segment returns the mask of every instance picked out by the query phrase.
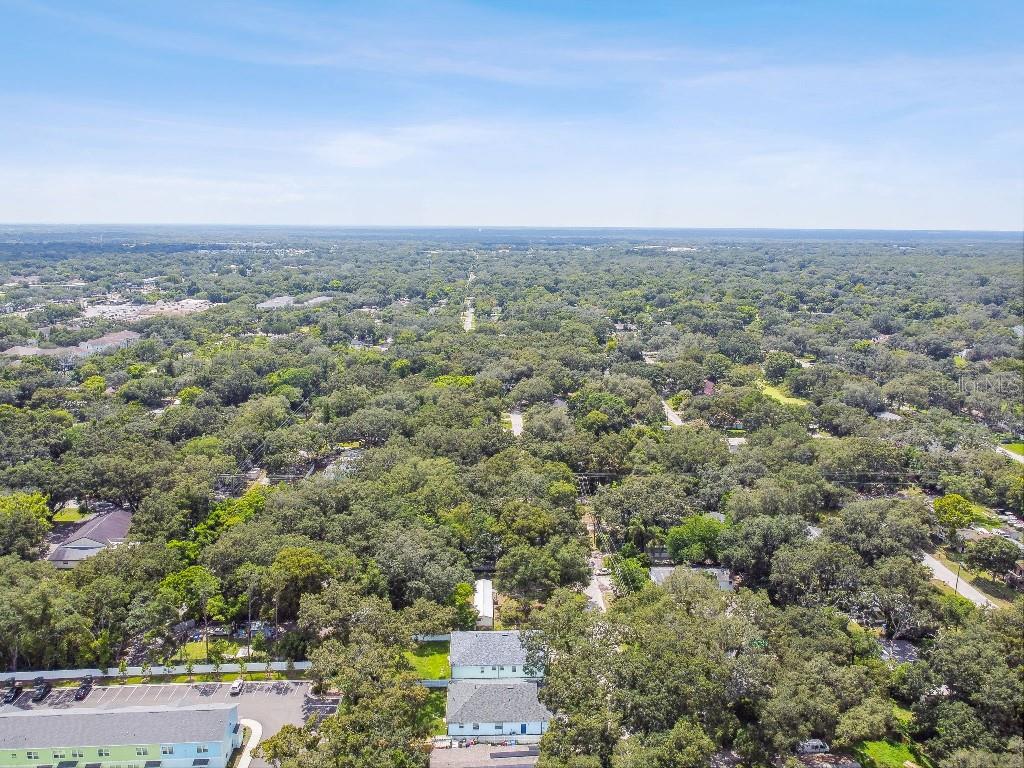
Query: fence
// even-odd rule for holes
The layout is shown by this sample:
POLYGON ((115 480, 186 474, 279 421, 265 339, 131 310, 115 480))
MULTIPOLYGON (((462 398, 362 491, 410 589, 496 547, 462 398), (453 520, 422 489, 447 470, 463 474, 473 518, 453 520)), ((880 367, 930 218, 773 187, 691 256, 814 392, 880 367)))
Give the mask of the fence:
MULTIPOLYGON (((143 672, 142 666, 129 666, 122 672, 116 667, 103 670, 97 668, 89 669, 73 669, 8 673, 0 672, 0 681, 13 677, 20 682, 31 681, 39 677, 49 680, 81 679, 90 675, 96 678, 106 677, 115 679, 123 675, 128 677, 151 676, 168 676, 192 674, 198 675, 215 673, 215 665, 209 664, 193 664, 190 670, 187 665, 152 665, 143 672)), ((216 668, 216 673, 227 674, 236 674, 243 671, 249 673, 260 673, 268 671, 268 664, 264 662, 249 662, 245 663, 223 663, 216 668)), ((312 666, 310 661, 297 661, 290 664, 286 662, 269 662, 269 672, 306 671, 312 666)))

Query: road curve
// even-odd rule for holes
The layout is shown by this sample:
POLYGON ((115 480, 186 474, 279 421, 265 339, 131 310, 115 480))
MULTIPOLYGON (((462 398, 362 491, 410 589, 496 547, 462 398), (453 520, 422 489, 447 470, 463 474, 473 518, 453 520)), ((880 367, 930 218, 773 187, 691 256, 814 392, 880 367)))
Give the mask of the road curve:
POLYGON ((1009 458, 1019 463, 1024 464, 1024 456, 1019 455, 1001 446, 997 446, 995 449, 996 451, 1004 456, 1009 458))
POLYGON ((249 768, 252 760, 252 751, 259 743, 262 737, 262 724, 256 720, 242 718, 239 722, 242 726, 250 728, 251 732, 248 742, 244 746, 243 751, 235 768, 249 768))

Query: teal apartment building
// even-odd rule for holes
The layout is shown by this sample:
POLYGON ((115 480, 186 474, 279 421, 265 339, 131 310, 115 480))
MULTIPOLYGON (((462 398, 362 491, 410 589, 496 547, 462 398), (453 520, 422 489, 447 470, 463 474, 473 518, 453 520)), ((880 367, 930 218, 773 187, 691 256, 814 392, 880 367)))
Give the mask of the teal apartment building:
POLYGON ((242 733, 235 704, 212 703, 191 707, 134 707, 115 709, 74 708, 63 710, 30 710, 0 714, 0 768, 211 768, 225 768, 234 750, 241 745, 242 733))

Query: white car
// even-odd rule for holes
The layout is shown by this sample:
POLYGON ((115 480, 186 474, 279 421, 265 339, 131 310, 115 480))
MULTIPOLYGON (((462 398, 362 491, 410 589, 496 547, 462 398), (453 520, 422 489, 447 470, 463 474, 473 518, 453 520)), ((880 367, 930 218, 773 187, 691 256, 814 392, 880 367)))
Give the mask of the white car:
POLYGON ((229 695, 233 696, 237 696, 242 692, 243 688, 244 682, 242 678, 237 678, 231 685, 229 691, 229 695))
POLYGON ((801 755, 820 754, 825 754, 830 752, 830 748, 827 743, 820 739, 811 739, 799 743, 796 748, 796 752, 801 755))

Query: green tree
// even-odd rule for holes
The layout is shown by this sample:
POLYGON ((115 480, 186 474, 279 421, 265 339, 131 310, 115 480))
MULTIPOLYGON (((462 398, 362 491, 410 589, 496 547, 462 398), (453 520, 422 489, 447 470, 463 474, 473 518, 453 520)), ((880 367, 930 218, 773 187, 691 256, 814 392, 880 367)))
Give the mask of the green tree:
POLYGON ((27 559, 34 556, 38 551, 46 533, 51 529, 50 513, 46 497, 37 493, 16 493, 0 496, 0 556, 11 554, 27 559))
POLYGON ((969 544, 966 551, 966 561, 970 567, 979 570, 987 570, 996 578, 1002 577, 1014 568, 1016 561, 1022 557, 1021 550, 1012 542, 997 536, 990 536, 969 544))
POLYGON ((959 494, 953 493, 941 497, 935 500, 934 507, 938 522, 945 530, 951 540, 954 536, 957 530, 968 526, 973 519, 973 506, 971 502, 959 494))
POLYGON ((687 518, 679 525, 669 529, 666 539, 668 551, 674 562, 702 563, 708 561, 717 561, 720 553, 722 532, 727 528, 726 524, 706 515, 696 515, 687 518))

